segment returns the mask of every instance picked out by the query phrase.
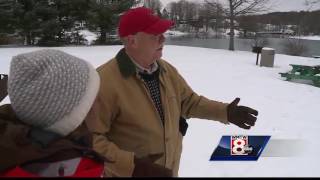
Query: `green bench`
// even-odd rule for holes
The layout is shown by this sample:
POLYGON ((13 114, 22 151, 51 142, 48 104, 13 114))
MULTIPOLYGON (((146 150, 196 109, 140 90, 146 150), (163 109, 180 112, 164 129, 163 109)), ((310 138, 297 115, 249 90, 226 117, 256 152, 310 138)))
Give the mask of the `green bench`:
POLYGON ((278 73, 283 77, 285 77, 287 81, 294 79, 311 80, 315 86, 320 87, 320 65, 314 66, 298 65, 294 64, 290 64, 291 67, 292 65, 292 70, 286 73, 278 73))

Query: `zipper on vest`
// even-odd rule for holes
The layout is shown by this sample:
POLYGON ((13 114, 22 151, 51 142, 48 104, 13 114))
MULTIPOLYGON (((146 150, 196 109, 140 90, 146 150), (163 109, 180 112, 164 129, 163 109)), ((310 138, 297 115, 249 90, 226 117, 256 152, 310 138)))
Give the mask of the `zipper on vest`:
POLYGON ((156 113, 160 123, 163 129, 164 129, 164 122, 162 122, 160 115, 152 99, 149 91, 147 87, 146 86, 145 82, 142 80, 141 80, 145 91, 147 94, 149 101, 151 101, 154 109, 156 113))
MULTIPOLYGON (((161 79, 161 74, 159 74, 159 89, 161 96, 160 98, 162 102, 162 109, 164 118, 163 123, 164 121, 164 127, 165 125, 168 115, 166 111, 166 108, 165 108, 167 104, 166 98, 165 98, 167 94, 166 90, 167 89, 163 88, 164 90, 161 94, 161 88, 162 90, 163 83, 161 79)), ((167 160, 166 156, 167 144, 166 134, 165 127, 163 130, 164 137, 164 141, 165 157, 165 165, 166 167, 167 160)))
MULTIPOLYGON (((150 102, 151 100, 154 109, 156 112, 157 116, 162 128, 163 132, 164 151, 164 157, 165 163, 164 161, 164 166, 166 166, 166 140, 165 127, 164 122, 165 124, 165 114, 164 109, 162 106, 164 115, 164 121, 162 122, 160 115, 152 99, 149 91, 147 87, 145 86, 147 86, 142 78, 137 74, 138 79, 139 79, 141 84, 142 84, 145 91, 149 99, 150 102)), ((160 79, 159 81, 159 89, 160 87, 160 79)), ((161 93, 160 95, 160 99, 162 99, 161 97, 161 93)))

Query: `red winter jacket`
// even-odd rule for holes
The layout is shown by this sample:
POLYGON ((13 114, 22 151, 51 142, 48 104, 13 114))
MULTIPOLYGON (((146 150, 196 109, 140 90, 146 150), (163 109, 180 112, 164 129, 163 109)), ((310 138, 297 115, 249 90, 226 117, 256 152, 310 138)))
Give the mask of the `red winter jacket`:
MULTIPOLYGON (((91 136, 84 123, 67 137, 59 137, 49 141, 44 144, 32 137, 34 130, 29 126, 21 122, 14 113, 10 105, 0 106, 0 176, 11 177, 57 177, 61 176, 74 177, 103 177, 104 162, 110 162, 92 150, 91 143, 91 136)), ((42 134, 38 134, 33 137, 41 137, 42 134)), ((40 131, 45 134, 46 136, 47 131, 40 131)))
POLYGON ((92 160, 93 159, 85 158, 79 158, 80 162, 75 165, 75 170, 66 175, 66 169, 70 168, 63 165, 63 162, 59 162, 57 163, 61 163, 58 167, 60 168, 47 168, 51 166, 50 165, 44 164, 45 168, 39 169, 38 168, 36 172, 31 172, 19 166, 17 166, 9 170, 8 170, 2 174, 0 176, 5 177, 103 177, 103 163, 99 163, 92 160))

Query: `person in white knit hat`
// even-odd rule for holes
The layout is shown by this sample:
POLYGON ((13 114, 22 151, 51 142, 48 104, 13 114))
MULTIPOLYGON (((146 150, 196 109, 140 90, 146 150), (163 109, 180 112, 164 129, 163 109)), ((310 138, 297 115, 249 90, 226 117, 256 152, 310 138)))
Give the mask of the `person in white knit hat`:
POLYGON ((9 75, 8 84, 8 94, 12 105, 5 105, 0 107, 0 174, 7 176, 43 176, 47 177, 58 176, 99 176, 103 175, 103 163, 107 160, 93 151, 91 147, 91 136, 84 121, 90 115, 90 111, 95 101, 100 85, 100 78, 93 66, 86 61, 59 50, 46 49, 18 55, 12 58, 9 75))
POLYGON ((12 59, 9 76, 8 87, 8 91, 12 106, 14 110, 22 121, 28 124, 63 135, 66 135, 79 126, 88 112, 96 97, 99 88, 100 78, 94 67, 85 61, 78 58, 57 50, 41 50, 35 52, 23 54, 16 56, 12 59))

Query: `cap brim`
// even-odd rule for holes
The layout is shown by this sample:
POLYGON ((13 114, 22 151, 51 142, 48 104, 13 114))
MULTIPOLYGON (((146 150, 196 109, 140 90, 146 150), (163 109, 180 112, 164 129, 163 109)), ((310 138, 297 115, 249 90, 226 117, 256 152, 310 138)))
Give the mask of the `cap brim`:
POLYGON ((155 34, 153 35, 161 34, 165 32, 169 29, 174 25, 174 22, 170 20, 160 19, 160 20, 148 28, 142 31, 149 34, 155 34))

